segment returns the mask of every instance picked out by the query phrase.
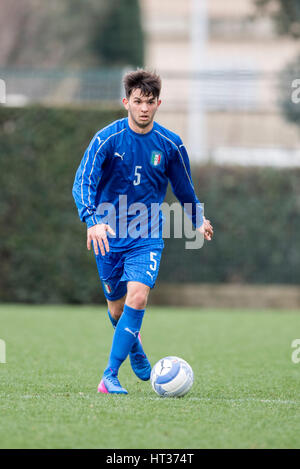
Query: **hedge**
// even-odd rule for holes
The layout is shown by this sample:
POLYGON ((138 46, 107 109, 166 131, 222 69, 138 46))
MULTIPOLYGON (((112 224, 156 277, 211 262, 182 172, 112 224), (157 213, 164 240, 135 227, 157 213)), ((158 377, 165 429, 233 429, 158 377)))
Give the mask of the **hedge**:
MULTIPOLYGON (((84 151, 94 133, 108 123, 124 115, 121 110, 58 109, 38 107, 26 107, 21 109, 1 107, 0 112, 0 186, 1 190, 0 207, 0 301, 44 303, 96 303, 104 300, 93 255, 86 250, 86 229, 78 217, 71 193, 75 173, 84 151)), ((158 282, 242 282, 266 284, 271 283, 299 284, 300 275, 300 189, 298 169, 276 169, 215 167, 210 165, 192 168, 194 184, 200 200, 205 203, 205 215, 212 220, 215 230, 214 240, 199 250, 184 250, 185 239, 165 239, 165 246, 158 282)), ((169 190, 167 196, 168 201, 173 201, 174 197, 169 190)))

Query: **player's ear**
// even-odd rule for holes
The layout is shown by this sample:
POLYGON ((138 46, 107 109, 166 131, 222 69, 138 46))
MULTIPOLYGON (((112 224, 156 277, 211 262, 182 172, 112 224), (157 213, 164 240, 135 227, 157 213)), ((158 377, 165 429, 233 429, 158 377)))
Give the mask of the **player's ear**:
POLYGON ((128 100, 125 96, 122 101, 123 104, 126 110, 128 110, 128 100))
POLYGON ((160 98, 157 103, 157 107, 159 107, 161 103, 161 102, 160 98))

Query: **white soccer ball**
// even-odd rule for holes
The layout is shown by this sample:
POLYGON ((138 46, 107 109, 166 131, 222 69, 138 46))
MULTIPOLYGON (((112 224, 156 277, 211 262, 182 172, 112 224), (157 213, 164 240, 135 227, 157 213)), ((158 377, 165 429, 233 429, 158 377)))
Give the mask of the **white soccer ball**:
POLYGON ((153 390, 159 395, 165 397, 180 397, 185 395, 192 387, 194 377, 192 367, 184 360, 174 356, 170 356, 159 360, 152 369, 150 378, 153 390))

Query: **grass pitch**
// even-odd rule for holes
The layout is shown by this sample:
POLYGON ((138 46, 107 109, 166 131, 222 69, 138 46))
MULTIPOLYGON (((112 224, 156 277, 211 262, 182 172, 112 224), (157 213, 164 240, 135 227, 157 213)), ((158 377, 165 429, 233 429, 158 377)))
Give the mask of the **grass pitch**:
POLYGON ((194 370, 195 382, 189 394, 180 399, 160 398, 154 393, 149 382, 141 382, 133 375, 128 359, 120 371, 120 383, 130 391, 127 396, 100 395, 95 392, 107 360, 113 332, 104 307, 41 306, 1 305, 0 310, 0 338, 6 341, 6 364, 0 364, 0 448, 289 448, 300 448, 300 365, 292 362, 292 341, 300 336, 300 312, 244 311, 211 311, 192 308, 170 308, 148 307, 142 327, 143 344, 152 364, 166 355, 177 355, 188 361, 194 370))

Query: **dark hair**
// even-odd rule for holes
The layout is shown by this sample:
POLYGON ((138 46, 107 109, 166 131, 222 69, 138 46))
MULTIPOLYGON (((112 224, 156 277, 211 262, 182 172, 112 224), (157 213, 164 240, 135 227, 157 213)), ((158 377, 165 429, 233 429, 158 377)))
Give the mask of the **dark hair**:
POLYGON ((127 73, 124 77, 123 81, 125 89, 126 97, 129 98, 131 94, 134 89, 140 89, 142 94, 145 96, 149 96, 152 94, 154 98, 158 98, 160 94, 161 88, 161 80, 159 76, 155 73, 149 72, 142 69, 138 69, 135 71, 131 71, 127 73))

